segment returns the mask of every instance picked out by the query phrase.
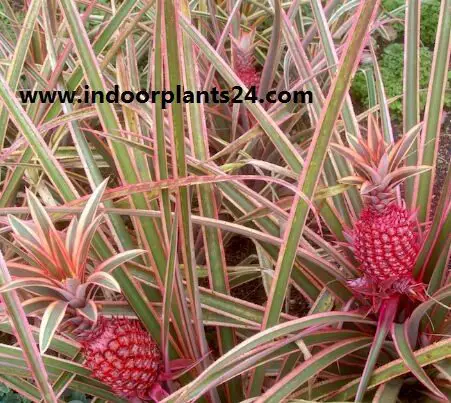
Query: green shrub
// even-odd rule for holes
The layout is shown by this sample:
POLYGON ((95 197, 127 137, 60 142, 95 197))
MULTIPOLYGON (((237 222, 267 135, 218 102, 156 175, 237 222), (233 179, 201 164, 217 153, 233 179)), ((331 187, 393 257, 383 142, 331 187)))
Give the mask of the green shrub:
MULTIPOLYGON (((424 46, 431 48, 434 46, 440 8, 440 0, 428 0, 422 2, 421 10, 420 29, 420 38, 424 46)), ((382 5, 387 12, 392 12, 406 3, 405 0, 383 0, 382 5)), ((400 23, 395 23, 394 26, 395 30, 402 36, 404 32, 404 24, 400 23)), ((404 18, 404 11, 401 13, 397 13, 393 16, 404 18)))
POLYGON ((5 403, 28 403, 31 401, 15 393, 15 392, 5 385, 0 383, 0 402, 5 403))
MULTIPOLYGON (((0 383, 0 403, 32 403, 28 398, 22 397, 17 393, 4 384, 0 383)), ((83 393, 70 390, 66 390, 63 395, 63 401, 70 403, 88 403, 90 400, 83 393)))
MULTIPOLYGON (((401 95, 403 91, 403 75, 404 53, 404 45, 395 43, 387 46, 383 51, 381 55, 379 64, 386 94, 388 99, 401 95)), ((432 64, 433 53, 425 47, 420 50, 420 89, 427 90, 429 82, 429 76, 432 64)), ((356 75, 352 87, 353 95, 362 102, 364 106, 368 107, 368 93, 365 75, 361 70, 356 75)), ((402 112, 402 99, 399 99, 389 105, 394 117, 399 118, 402 112)), ((425 90, 420 93, 420 103, 422 111, 425 106, 427 94, 425 90)), ((445 106, 451 106, 451 95, 448 91, 445 95, 445 106)))

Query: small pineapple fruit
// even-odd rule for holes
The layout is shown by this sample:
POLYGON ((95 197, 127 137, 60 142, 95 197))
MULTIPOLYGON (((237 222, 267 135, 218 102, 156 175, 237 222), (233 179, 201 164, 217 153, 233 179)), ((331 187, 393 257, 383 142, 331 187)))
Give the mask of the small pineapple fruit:
POLYGON ((234 54, 234 70, 242 82, 249 88, 253 86, 258 89, 260 81, 260 75, 255 66, 254 49, 257 43, 254 41, 255 35, 255 29, 249 32, 243 32, 242 30, 238 39, 232 37, 231 36, 234 54))
POLYGON ((85 366, 91 370, 94 377, 98 380, 110 386, 113 392, 122 397, 129 399, 158 400, 166 395, 159 382, 163 369, 162 357, 159 348, 148 333, 142 327, 139 321, 125 318, 107 318, 101 316, 93 329, 82 333, 79 339, 83 347, 83 352, 86 358, 85 366))
POLYGON ((334 144, 333 149, 349 159, 358 175, 341 179, 343 183, 359 185, 364 203, 364 207, 352 230, 346 234, 350 246, 361 265, 364 277, 350 282, 350 286, 362 294, 375 295, 382 297, 397 294, 406 294, 415 298, 422 298, 422 285, 413 279, 412 272, 419 249, 418 225, 415 213, 406 209, 405 203, 397 194, 396 187, 408 177, 424 172, 429 167, 419 166, 400 167, 418 132, 417 128, 404 135, 394 146, 387 146, 379 129, 370 115, 367 140, 348 137, 352 149, 334 144))
POLYGON ((0 289, 0 293, 11 289, 22 288, 29 290, 36 296, 28 300, 27 305, 39 300, 40 304, 47 303, 43 316, 39 339, 40 349, 43 354, 47 350, 56 331, 66 329, 76 338, 80 338, 86 358, 86 366, 92 370, 92 376, 110 386, 115 393, 122 397, 139 399, 146 398, 157 400, 166 394, 157 381, 163 370, 161 356, 157 345, 137 320, 110 318, 98 315, 97 303, 102 301, 94 300, 96 288, 100 287, 116 292, 120 292, 120 286, 110 273, 118 266, 142 254, 143 250, 132 250, 120 253, 95 266, 90 256, 90 245, 103 217, 96 214, 106 185, 106 180, 93 193, 79 219, 74 218, 65 233, 57 231, 49 216, 37 198, 31 192, 27 192, 27 199, 33 221, 23 221, 13 216, 8 217, 16 241, 27 254, 26 262, 16 259, 6 262, 13 280, 0 289))

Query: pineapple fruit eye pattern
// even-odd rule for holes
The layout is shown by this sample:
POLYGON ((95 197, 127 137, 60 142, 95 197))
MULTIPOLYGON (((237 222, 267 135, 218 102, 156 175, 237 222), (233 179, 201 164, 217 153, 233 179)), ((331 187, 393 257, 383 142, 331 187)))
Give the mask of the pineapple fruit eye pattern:
POLYGON ((159 378, 163 371, 162 357, 158 346, 147 331, 143 329, 139 321, 125 318, 110 318, 100 317, 93 329, 79 335, 83 348, 82 350, 86 358, 85 364, 92 372, 93 377, 110 386, 112 390, 120 396, 128 399, 137 398, 145 400, 156 398, 166 394, 158 383, 159 378))
POLYGON ((0 0, 0 399, 50 403, 79 400, 83 402, 253 403, 306 402, 449 402, 450 319, 451 199, 449 65, 451 46, 451 0, 271 1, 104 0, 75 2, 70 0, 0 0))

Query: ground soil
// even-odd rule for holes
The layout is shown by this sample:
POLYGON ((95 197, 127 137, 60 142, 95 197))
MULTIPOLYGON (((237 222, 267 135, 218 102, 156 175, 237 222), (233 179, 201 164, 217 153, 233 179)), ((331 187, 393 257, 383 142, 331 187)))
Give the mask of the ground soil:
MULTIPOLYGON (((250 239, 237 236, 235 236, 227 246, 225 251, 226 253, 227 265, 238 265, 248 256, 256 253, 254 244, 250 239)), ((238 287, 234 288, 231 292, 232 296, 248 301, 261 306, 265 305, 267 300, 267 296, 262 282, 259 278, 248 282, 238 287)), ((285 311, 295 316, 301 317, 308 313, 309 305, 306 300, 296 289, 292 288, 290 291, 290 295, 288 307, 285 311)))

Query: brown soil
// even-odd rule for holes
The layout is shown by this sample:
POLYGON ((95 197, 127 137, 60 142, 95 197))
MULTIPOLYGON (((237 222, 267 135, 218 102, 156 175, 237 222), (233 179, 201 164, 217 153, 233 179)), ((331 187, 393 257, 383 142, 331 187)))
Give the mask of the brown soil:
MULTIPOLYGON (((250 239, 240 236, 234 236, 227 245, 225 250, 227 265, 233 266, 236 265, 240 265, 242 261, 252 254, 256 254, 255 244, 250 239)), ((232 296, 260 305, 264 304, 266 301, 266 296, 262 281, 258 280, 253 280, 234 288, 231 292, 232 296)))
MULTIPOLYGON (((226 253, 227 265, 238 265, 246 258, 250 255, 256 253, 254 243, 247 238, 243 238, 239 236, 234 236, 227 246, 225 251, 226 253)), ((233 296, 252 303, 262 306, 266 305, 267 297, 262 281, 260 279, 256 279, 234 288, 231 293, 233 296)), ((292 288, 290 292, 289 300, 288 313, 300 317, 304 316, 308 312, 309 306, 308 302, 305 299, 296 289, 292 288)))

